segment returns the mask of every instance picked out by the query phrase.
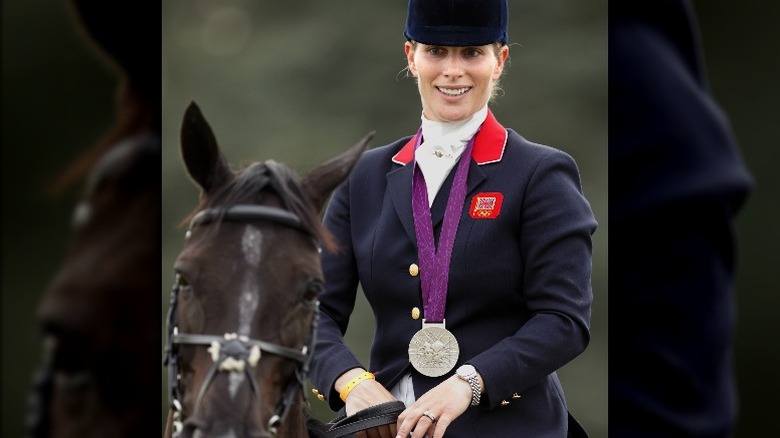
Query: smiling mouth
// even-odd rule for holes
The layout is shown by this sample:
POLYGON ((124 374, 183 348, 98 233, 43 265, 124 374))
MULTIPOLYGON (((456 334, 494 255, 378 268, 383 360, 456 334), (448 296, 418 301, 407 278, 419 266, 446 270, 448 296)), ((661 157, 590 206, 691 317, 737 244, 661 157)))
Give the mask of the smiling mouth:
POLYGON ((459 96, 469 91, 470 91, 471 87, 453 88, 448 88, 436 87, 438 91, 448 96, 459 96))

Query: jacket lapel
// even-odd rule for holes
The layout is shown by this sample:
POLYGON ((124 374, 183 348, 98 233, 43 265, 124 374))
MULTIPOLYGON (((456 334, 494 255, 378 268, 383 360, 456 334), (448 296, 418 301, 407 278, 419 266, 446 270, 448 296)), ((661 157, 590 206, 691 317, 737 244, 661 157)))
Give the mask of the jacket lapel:
POLYGON ((407 166, 398 166, 398 168, 392 170, 386 175, 387 181, 387 190, 392 200, 393 205, 403 226, 412 242, 416 243, 416 238, 411 201, 412 191, 412 176, 413 166, 409 165, 407 166))
MULTIPOLYGON (((399 219, 412 242, 416 243, 416 238, 411 201, 411 183, 413 166, 400 166, 387 174, 387 189, 399 219)), ((432 223, 434 230, 441 225, 455 172, 450 172, 438 193, 431 210, 432 223)), ((487 177, 480 167, 472 159, 467 180, 467 195, 464 201, 464 207, 469 201, 469 197, 487 177)))
MULTIPOLYGON (((502 159, 508 138, 508 132, 496 119, 492 112, 488 109, 488 114, 476 137, 472 156, 476 163, 480 165, 488 164, 498 162, 502 159)), ((402 148, 392 157, 392 161, 401 165, 405 165, 411 162, 414 157, 414 150, 415 136, 412 136, 402 148)))
MULTIPOLYGON (((434 229, 441 225, 446 210, 446 206, 451 190, 457 164, 445 179, 440 189, 431 208, 432 223, 434 229)), ((467 186, 466 197, 464 201, 464 207, 469 201, 469 195, 486 179, 486 175, 477 163, 472 159, 469 166, 468 174, 466 184, 467 186)))
MULTIPOLYGON (((392 170, 387 174, 387 189, 400 220, 410 239, 416 244, 413 215, 411 204, 412 174, 414 166, 409 165, 414 157, 414 148, 415 136, 412 136, 392 159, 399 167, 392 170)), ((465 202, 469 202, 469 195, 486 179, 486 175, 479 166, 500 161, 503 155, 507 140, 507 130, 499 124, 489 109, 487 117, 476 137, 467 179, 467 197, 465 202)), ((431 211, 433 226, 435 230, 441 225, 446 208, 446 204, 455 173, 453 169, 443 183, 433 203, 431 211)))
POLYGON ((465 202, 469 202, 469 197, 477 188, 483 181, 487 179, 487 174, 483 171, 482 167, 472 160, 470 166, 466 184, 467 186, 466 198, 465 202))
MULTIPOLYGON (((442 221, 446 210, 446 206, 452 187, 452 183, 457 166, 456 164, 445 179, 442 184, 437 194, 431 207, 431 213, 433 228, 436 229, 442 221)), ((434 234, 438 236, 438 232, 434 234)))

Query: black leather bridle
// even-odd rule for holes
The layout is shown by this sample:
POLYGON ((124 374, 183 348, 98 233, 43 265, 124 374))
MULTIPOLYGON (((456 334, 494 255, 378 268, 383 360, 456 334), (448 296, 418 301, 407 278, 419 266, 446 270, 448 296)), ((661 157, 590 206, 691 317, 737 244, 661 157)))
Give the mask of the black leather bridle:
MULTIPOLYGON (((284 420, 299 390, 305 399, 305 385, 312 359, 319 313, 319 305, 317 301, 312 302, 314 318, 308 343, 300 350, 234 334, 216 335, 179 333, 176 318, 176 309, 179 284, 177 280, 172 288, 168 318, 168 334, 164 364, 169 368, 169 386, 171 407, 173 414, 173 436, 178 436, 183 430, 179 366, 178 345, 207 346, 214 362, 198 392, 193 412, 197 412, 203 395, 219 371, 243 371, 246 375, 259 404, 259 393, 256 380, 252 372, 263 352, 298 362, 294 379, 290 379, 278 404, 268 423, 268 431, 274 435, 284 420)), ((314 233, 304 225, 298 216, 287 210, 275 207, 254 205, 235 205, 228 208, 217 207, 203 210, 196 214, 190 222, 186 237, 189 238, 194 227, 216 221, 270 221, 296 229, 316 239, 314 233)))

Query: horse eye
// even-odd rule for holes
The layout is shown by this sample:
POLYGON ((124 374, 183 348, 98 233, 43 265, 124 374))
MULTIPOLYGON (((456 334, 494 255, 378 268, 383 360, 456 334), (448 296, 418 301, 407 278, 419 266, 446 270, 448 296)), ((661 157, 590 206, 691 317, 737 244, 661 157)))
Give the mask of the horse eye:
POLYGON ((315 301, 324 288, 322 280, 318 279, 310 279, 306 284, 303 297, 304 301, 311 302, 315 301))
POLYGON ((176 285, 178 289, 180 294, 184 295, 188 295, 192 292, 192 288, 190 284, 185 277, 185 276, 180 273, 176 273, 176 285))
POLYGON ((189 282, 186 279, 181 273, 177 273, 176 276, 176 284, 180 287, 185 287, 189 286, 189 282))

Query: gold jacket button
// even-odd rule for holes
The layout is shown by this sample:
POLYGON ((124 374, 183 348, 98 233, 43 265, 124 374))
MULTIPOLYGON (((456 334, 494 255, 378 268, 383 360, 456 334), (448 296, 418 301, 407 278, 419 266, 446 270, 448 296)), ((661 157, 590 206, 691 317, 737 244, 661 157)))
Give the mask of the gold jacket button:
POLYGON ((420 318, 420 309, 417 307, 413 307, 413 310, 412 308, 411 313, 412 319, 417 320, 420 318))
POLYGON ((500 403, 500 406, 504 407, 510 404, 510 402, 506 400, 502 400, 500 403))
POLYGON ((409 274, 413 277, 414 277, 418 276, 419 272, 419 268, 417 264, 413 263, 409 265, 409 274))
POLYGON ((515 393, 512 395, 512 399, 517 399, 521 398, 521 395, 517 394, 519 393, 515 393))
POLYGON ((312 392, 315 396, 316 394, 317 399, 321 401, 324 401, 325 399, 324 395, 321 394, 316 388, 312 388, 312 392))

